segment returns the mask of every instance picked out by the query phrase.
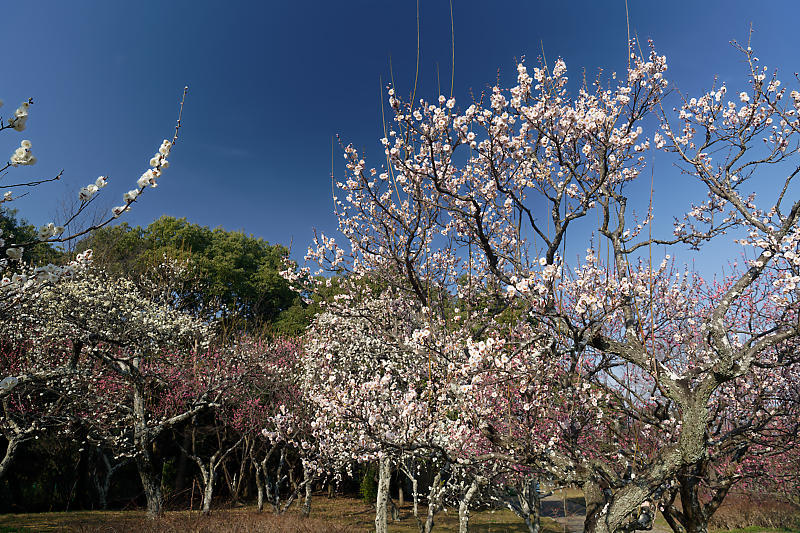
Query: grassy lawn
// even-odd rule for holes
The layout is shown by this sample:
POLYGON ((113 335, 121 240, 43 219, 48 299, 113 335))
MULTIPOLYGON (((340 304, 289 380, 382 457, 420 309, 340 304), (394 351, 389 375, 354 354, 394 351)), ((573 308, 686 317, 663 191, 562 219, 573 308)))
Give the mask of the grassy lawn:
MULTIPOLYGON (((82 511, 0 515, 0 533, 46 532, 61 531, 116 533, 138 532, 145 533, 213 533, 217 532, 236 533, 262 532, 269 533, 316 533, 320 532, 343 533, 358 533, 374 531, 374 509, 356 498, 329 498, 321 496, 313 499, 311 515, 307 520, 300 517, 297 505, 283 516, 274 516, 270 510, 260 514, 251 506, 232 509, 217 509, 207 518, 197 511, 169 511, 159 520, 151 521, 146 518, 144 511, 82 511)), ((495 511, 475 511, 471 512, 470 531, 484 533, 526 532, 524 522, 509 510, 495 511)), ((419 530, 408 503, 401 508, 401 521, 390 522, 389 531, 393 533, 415 533, 419 530)), ((458 531, 458 514, 456 508, 437 514, 435 532, 454 533, 458 531)), ((741 529, 711 529, 715 533, 793 533, 791 529, 773 529, 753 526, 741 529)), ((548 518, 542 518, 542 533, 563 533, 563 526, 548 518)), ((579 503, 577 494, 567 492, 568 513, 576 512, 579 503)), ((558 507, 563 511, 562 494, 558 494, 549 502, 553 508, 558 507)), ((660 516, 653 531, 671 531, 660 516)), ((420 507, 420 514, 424 513, 426 508, 420 507)))
MULTIPOLYGON (((367 532, 374 529, 374 512, 372 507, 356 499, 343 498, 329 499, 322 497, 313 500, 310 519, 302 519, 294 508, 284 516, 276 516, 268 511, 260 514, 252 507, 218 510, 208 517, 202 516, 198 511, 168 511, 163 518, 152 522, 147 520, 143 511, 81 511, 54 513, 17 514, 0 516, 0 533, 63 531, 118 533, 127 532, 229 532, 234 533, 256 532, 300 532, 305 533, 328 532, 367 532)), ((471 531, 483 533, 522 532, 527 531, 521 519, 509 511, 493 511, 471 512, 471 531)), ((390 523, 389 531, 393 533, 409 533, 419 531, 409 505, 401 508, 401 521, 390 523)), ((458 531, 458 509, 448 509, 448 513, 442 512, 437 515, 435 531, 450 533, 458 531)), ((563 531, 561 526, 549 519, 543 519, 543 533, 559 533, 563 531)))
POLYGON ((748 528, 726 529, 711 529, 712 533, 797 533, 797 531, 789 529, 781 528, 777 529, 773 528, 765 528, 757 526, 746 527, 748 528))

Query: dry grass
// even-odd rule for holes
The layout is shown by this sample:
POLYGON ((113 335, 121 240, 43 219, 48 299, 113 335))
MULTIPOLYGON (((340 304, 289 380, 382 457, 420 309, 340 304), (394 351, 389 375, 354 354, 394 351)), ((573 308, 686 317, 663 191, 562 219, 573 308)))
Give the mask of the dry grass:
MULTIPOLYGON (((249 533, 253 532, 276 533, 360 533, 374 530, 374 510, 359 500, 344 498, 328 499, 321 496, 313 501, 311 516, 306 519, 299 516, 295 508, 283 516, 276 516, 270 512, 258 513, 251 507, 228 510, 217 510, 207 517, 197 512, 179 511, 168 512, 161 518, 154 521, 148 520, 143 511, 84 511, 56 513, 21 514, 0 516, 0 533, 40 531, 63 531, 86 533, 121 533, 125 532, 158 533, 188 532, 193 533, 249 533)), ((483 511, 471 513, 471 531, 486 533, 525 532, 526 528, 521 520, 509 511, 483 511)), ((390 523, 389 532, 394 533, 409 533, 418 531, 417 525, 407 504, 401 510, 401 521, 390 523)), ((446 533, 458 532, 458 521, 457 510, 449 509, 447 513, 442 512, 437 515, 435 531, 446 533)), ((553 521, 543 519, 543 533, 560 533, 564 530, 553 521)))
MULTIPOLYGON (((296 506, 283 516, 277 516, 269 512, 259 513, 252 507, 215 510, 208 518, 195 511, 172 511, 155 521, 148 520, 143 511, 82 511, 55 513, 16 514, 0 516, 0 533, 35 532, 125 533, 129 532, 154 533, 248 533, 252 532, 275 533, 359 533, 374 531, 374 512, 372 507, 357 499, 317 497, 313 500, 311 518, 300 518, 296 506)), ((712 520, 712 531, 734 531, 743 533, 764 532, 800 532, 800 511, 796 506, 773 499, 731 494, 712 520)), ((524 522, 509 511, 472 511, 470 531, 482 533, 526 532, 524 522)), ((389 532, 394 533, 416 533, 418 529, 409 505, 401 508, 401 521, 390 523, 389 532)), ((437 515, 435 532, 454 533, 458 531, 458 517, 455 508, 437 515)), ((566 493, 568 515, 579 515, 582 523, 581 495, 578 490, 566 493)), ((563 516, 562 496, 560 492, 542 509, 554 516, 563 516)), ((543 533, 563 533, 562 526, 549 518, 543 518, 543 533)), ((656 529, 660 531, 669 531, 660 517, 656 529)))
POLYGON ((712 518, 709 525, 714 530, 725 530, 748 529, 752 531, 763 531, 756 528, 767 528, 778 531, 788 531, 795 532, 800 531, 800 509, 795 505, 770 497, 746 494, 730 494, 712 518))

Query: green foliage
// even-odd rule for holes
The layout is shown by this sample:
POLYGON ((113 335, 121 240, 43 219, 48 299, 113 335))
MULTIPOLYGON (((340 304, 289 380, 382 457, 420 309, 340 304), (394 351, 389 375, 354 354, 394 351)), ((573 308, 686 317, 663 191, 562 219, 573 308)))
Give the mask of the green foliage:
POLYGON ((161 489, 165 497, 171 496, 175 491, 177 472, 176 462, 174 458, 170 458, 163 461, 161 475, 161 489))
POLYGON ((377 475, 377 470, 375 465, 371 464, 366 467, 360 483, 359 494, 363 501, 368 504, 375 504, 377 497, 378 484, 376 479, 377 475))
POLYGON ((145 275, 167 258, 183 260, 190 264, 195 274, 196 283, 181 288, 177 297, 184 309, 204 318, 220 318, 226 327, 254 329, 263 328, 290 335, 300 333, 308 323, 308 315, 304 312, 305 306, 280 275, 288 250, 282 245, 271 245, 262 239, 237 231, 227 231, 220 227, 214 229, 189 222, 185 219, 163 216, 144 228, 123 224, 98 230, 78 245, 79 250, 93 248, 96 263, 112 275, 135 277, 145 275))
POLYGON ((31 263, 35 265, 43 265, 49 263, 58 263, 65 258, 65 254, 54 248, 51 244, 38 242, 36 228, 25 220, 18 218, 18 210, 12 209, 0 208, 0 229, 2 229, 2 238, 6 241, 6 245, 0 249, 5 258, 5 248, 12 244, 35 243, 24 246, 23 259, 26 263, 31 263))

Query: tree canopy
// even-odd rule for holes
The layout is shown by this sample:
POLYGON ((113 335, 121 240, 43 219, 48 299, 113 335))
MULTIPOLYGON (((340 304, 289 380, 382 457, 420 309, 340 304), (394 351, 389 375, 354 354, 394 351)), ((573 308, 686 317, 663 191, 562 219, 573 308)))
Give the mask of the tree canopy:
POLYGON ((79 244, 79 250, 93 248, 95 263, 112 275, 142 276, 167 258, 187 263, 192 273, 192 283, 183 284, 177 297, 184 309, 200 316, 221 318, 224 325, 239 325, 247 328, 266 327, 285 333, 297 333, 307 325, 307 315, 302 301, 279 274, 289 253, 288 249, 281 245, 273 245, 264 240, 240 231, 228 231, 220 227, 214 229, 189 222, 184 218, 163 216, 145 227, 122 224, 97 230, 79 244))

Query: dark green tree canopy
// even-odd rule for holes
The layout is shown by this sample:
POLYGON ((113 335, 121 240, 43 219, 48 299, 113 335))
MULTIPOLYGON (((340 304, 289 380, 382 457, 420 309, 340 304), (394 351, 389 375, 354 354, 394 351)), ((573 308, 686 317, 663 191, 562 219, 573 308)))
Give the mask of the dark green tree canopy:
POLYGON ((26 263, 41 265, 49 263, 60 263, 66 255, 48 243, 37 242, 37 229, 25 220, 19 217, 17 209, 0 208, 0 229, 2 233, 0 237, 6 242, 0 248, 0 258, 4 258, 6 249, 10 243, 26 243, 35 242, 35 244, 24 246, 23 259, 26 263))
POLYGON ((153 278, 152 271, 167 259, 185 262, 191 270, 192 283, 182 283, 172 289, 174 299, 180 303, 180 307, 202 316, 222 318, 224 324, 250 328, 267 326, 286 334, 297 333, 305 327, 307 319, 303 304, 279 273, 289 252, 283 245, 271 245, 266 241, 240 231, 227 231, 220 227, 213 229, 188 222, 185 218, 163 216, 146 227, 132 226, 125 223, 98 230, 79 244, 78 250, 93 248, 95 262, 112 275, 153 278))

